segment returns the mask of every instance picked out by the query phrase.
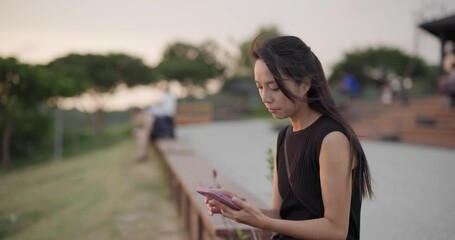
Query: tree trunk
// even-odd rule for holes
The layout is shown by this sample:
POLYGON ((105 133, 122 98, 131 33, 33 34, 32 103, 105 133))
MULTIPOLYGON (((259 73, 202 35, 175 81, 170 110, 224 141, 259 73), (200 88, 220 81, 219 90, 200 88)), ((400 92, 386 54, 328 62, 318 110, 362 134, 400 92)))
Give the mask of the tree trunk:
POLYGON ((63 121, 62 110, 61 110, 57 107, 55 107, 54 112, 54 126, 55 130, 54 139, 54 160, 59 161, 62 159, 63 145, 63 121))
POLYGON ((97 134, 102 132, 103 128, 103 113, 102 109, 98 109, 97 111, 92 114, 92 127, 94 134, 97 134))
POLYGON ((5 128, 3 129, 2 138, 2 166, 5 168, 9 166, 10 164, 10 141, 13 128, 12 122, 10 118, 7 116, 6 115, 5 128))
POLYGON ((91 95, 93 101, 96 106, 96 111, 92 114, 91 118, 92 122, 92 128, 93 134, 98 134, 102 132, 103 131, 104 123, 103 118, 105 101, 101 95, 100 97, 100 94, 96 92, 92 92, 91 95))

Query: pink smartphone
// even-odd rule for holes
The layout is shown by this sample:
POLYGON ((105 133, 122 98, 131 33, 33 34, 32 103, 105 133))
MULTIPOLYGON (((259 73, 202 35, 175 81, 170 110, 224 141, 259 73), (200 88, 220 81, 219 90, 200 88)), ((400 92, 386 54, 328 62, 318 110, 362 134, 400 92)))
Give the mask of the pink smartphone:
POLYGON ((199 187, 195 190, 199 193, 205 196, 210 197, 226 205, 235 210, 241 210, 241 208, 237 205, 234 202, 230 197, 221 193, 222 192, 209 188, 199 187))

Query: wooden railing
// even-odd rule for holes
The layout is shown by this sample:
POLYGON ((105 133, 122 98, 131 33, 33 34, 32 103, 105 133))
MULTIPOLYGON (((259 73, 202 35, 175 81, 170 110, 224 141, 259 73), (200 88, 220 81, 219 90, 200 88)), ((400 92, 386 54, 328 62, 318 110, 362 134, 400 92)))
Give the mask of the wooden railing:
MULTIPOLYGON (((240 224, 219 215, 209 216, 207 212, 207 208, 203 202, 203 197, 194 190, 200 186, 207 187, 211 187, 215 186, 213 172, 214 168, 206 161, 200 158, 185 146, 176 140, 159 140, 156 144, 157 149, 162 156, 165 162, 166 175, 171 191, 171 196, 175 203, 189 237, 189 239, 195 240, 218 239, 269 239, 272 233, 256 229, 246 225, 240 224)), ((227 189, 234 191, 240 196, 245 197, 249 203, 259 207, 265 207, 263 203, 239 186, 217 172, 217 182, 227 189)))

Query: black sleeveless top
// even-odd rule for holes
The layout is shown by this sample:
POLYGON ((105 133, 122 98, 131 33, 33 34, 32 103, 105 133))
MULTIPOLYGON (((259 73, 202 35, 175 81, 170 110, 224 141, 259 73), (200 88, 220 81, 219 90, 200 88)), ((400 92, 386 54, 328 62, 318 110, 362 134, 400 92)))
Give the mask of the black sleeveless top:
MULTIPOLYGON (((344 127, 333 119, 327 116, 323 115, 305 129, 295 132, 286 130, 290 126, 283 128, 278 135, 277 156, 278 187, 282 202, 280 210, 280 215, 282 219, 293 220, 304 220, 320 218, 324 217, 324 209, 321 191, 319 165, 319 156, 323 139, 331 132, 338 131, 346 135, 346 131, 344 127), (286 168, 285 155, 284 146, 286 146, 292 185, 291 189, 286 168)), ((349 230, 347 239, 359 239, 360 225, 360 214, 362 199, 359 193, 353 185, 351 200, 349 230)), ((357 175, 357 170, 352 172, 357 175)), ((288 237, 282 239, 293 239, 288 237)), ((357 179, 354 175, 353 179, 357 179)))

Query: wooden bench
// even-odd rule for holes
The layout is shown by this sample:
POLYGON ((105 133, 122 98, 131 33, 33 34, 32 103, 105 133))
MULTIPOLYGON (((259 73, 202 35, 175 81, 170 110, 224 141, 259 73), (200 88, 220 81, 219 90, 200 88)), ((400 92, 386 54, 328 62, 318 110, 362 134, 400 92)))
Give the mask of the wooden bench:
MULTIPOLYGON (((220 215, 208 216, 207 209, 203 201, 203 197, 194 190, 199 186, 208 187, 213 187, 215 184, 213 174, 214 169, 207 161, 200 158, 189 149, 177 140, 158 140, 155 146, 162 156, 165 162, 166 175, 171 191, 171 197, 175 201, 177 209, 182 219, 188 234, 189 239, 199 240, 212 239, 242 239, 238 236, 247 236, 247 239, 253 239, 253 234, 257 236, 257 239, 269 239, 272 233, 256 229, 249 226, 237 223, 220 215)), ((249 203, 262 208, 267 207, 255 197, 241 187, 217 172, 217 182, 224 188, 234 191, 240 196, 245 197, 249 203)))

